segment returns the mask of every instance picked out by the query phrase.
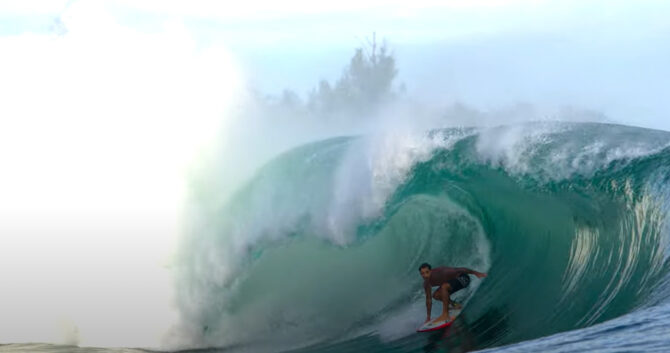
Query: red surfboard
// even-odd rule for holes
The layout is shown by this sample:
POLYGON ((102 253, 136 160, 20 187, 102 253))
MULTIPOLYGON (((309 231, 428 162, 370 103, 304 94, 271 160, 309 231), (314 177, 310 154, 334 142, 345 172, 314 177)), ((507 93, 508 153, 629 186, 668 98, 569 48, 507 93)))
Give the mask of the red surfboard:
POLYGON ((452 312, 452 316, 454 320, 450 321, 440 321, 436 323, 432 321, 427 322, 416 330, 418 332, 427 332, 440 330, 450 326, 453 323, 457 315, 460 314, 460 309, 458 310, 454 310, 450 312, 452 312))
POLYGON ((445 328, 449 326, 453 323, 453 319, 452 321, 442 321, 437 323, 429 322, 417 329, 417 332, 425 332, 436 331, 445 328))

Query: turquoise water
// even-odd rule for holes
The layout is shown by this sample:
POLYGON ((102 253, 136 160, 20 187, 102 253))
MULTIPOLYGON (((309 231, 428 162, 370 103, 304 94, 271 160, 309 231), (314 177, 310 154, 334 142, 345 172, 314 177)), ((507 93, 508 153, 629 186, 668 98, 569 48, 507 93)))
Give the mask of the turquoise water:
POLYGON ((668 273, 668 170, 670 166, 670 133, 624 126, 600 124, 537 123, 485 129, 446 129, 423 134, 401 133, 337 138, 305 145, 278 156, 259 171, 230 201, 207 218, 205 230, 192 238, 182 254, 181 305, 198 346, 247 351, 302 349, 308 351, 370 351, 473 350, 513 344, 572 330, 579 330, 663 303, 668 293, 660 288, 668 273), (473 286, 457 296, 466 306, 453 329, 437 334, 418 335, 413 332, 426 316, 417 267, 422 261, 436 265, 465 266, 490 273, 486 280, 473 280, 473 286))
MULTIPOLYGON (((335 138, 305 145, 279 155, 263 167, 225 203, 212 208, 203 207, 181 247, 177 269, 178 304, 184 323, 182 333, 197 352, 459 352, 487 349, 505 352, 546 351, 667 351, 670 346, 669 265, 670 133, 617 125, 582 123, 534 123, 483 129, 449 129, 420 133, 409 132, 335 138), (470 267, 489 274, 485 280, 473 279, 471 287, 455 295, 465 308, 450 330, 424 334, 414 333, 425 317, 425 306, 418 266, 425 261, 437 265, 470 267)), ((59 346, 32 346, 32 351, 58 351, 59 346)), ((207 197, 207 185, 198 185, 202 197, 207 197)), ((442 308, 440 302, 433 306, 434 315, 442 308)), ((82 348, 78 351, 117 351, 82 348)), ((18 344, 0 350, 19 349, 18 344)))

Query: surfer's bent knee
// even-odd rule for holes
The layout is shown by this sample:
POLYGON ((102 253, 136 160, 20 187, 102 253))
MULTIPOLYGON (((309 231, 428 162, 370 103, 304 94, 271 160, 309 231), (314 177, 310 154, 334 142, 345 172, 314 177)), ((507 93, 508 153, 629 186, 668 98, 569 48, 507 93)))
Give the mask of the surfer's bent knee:
POLYGON ((444 287, 449 295, 451 292, 452 287, 451 286, 449 283, 444 283, 445 284, 442 284, 441 288, 444 287))

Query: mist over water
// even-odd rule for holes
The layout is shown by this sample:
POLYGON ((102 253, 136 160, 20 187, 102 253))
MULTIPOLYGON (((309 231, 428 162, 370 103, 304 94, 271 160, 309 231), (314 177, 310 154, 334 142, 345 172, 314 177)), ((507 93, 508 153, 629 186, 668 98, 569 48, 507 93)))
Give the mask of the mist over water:
MULTIPOLYGON (((456 341, 474 334, 476 343, 464 350, 502 345, 586 327, 665 302, 667 262, 667 132, 608 124, 613 123, 667 129, 664 105, 658 103, 664 85, 652 78, 667 72, 667 45, 653 39, 668 28, 628 33, 615 42, 599 32, 582 32, 598 45, 573 42, 578 33, 524 36, 523 28, 498 32, 494 26, 475 36, 463 25, 464 36, 413 40, 382 25, 361 29, 349 40, 326 41, 310 50, 279 40, 266 47, 242 34, 203 39, 203 26, 185 17, 129 11, 152 24, 139 29, 110 4, 74 2, 61 15, 53 32, 2 36, 1 95, 0 152, 5 172, 0 187, 0 279, 9 286, 0 307, 0 342, 50 342, 84 346, 184 348, 221 347, 250 351, 298 348, 339 349, 338 343, 351 342, 350 349, 420 349, 414 330, 424 310, 415 269, 421 261, 492 271, 492 277, 459 294, 467 307, 456 341), (371 31, 378 31, 376 51, 386 38, 396 73, 353 64, 358 46, 371 61, 371 31), (523 280, 535 289, 510 296, 510 283, 523 280), (537 268, 529 274, 511 268, 537 268)), ((621 28, 643 22, 637 14, 621 28)))
POLYGON ((181 230, 188 185, 188 171, 197 161, 198 152, 208 145, 222 124, 222 114, 230 104, 237 73, 231 58, 223 48, 196 48, 184 27, 168 22, 163 32, 147 33, 120 23, 101 2, 75 2, 59 15, 63 31, 40 34, 26 33, 0 37, 0 100, 0 158, 2 165, 0 188, 0 278, 3 296, 0 302, 0 342, 44 342, 102 346, 160 346, 163 335, 178 318, 173 305, 173 285, 168 268, 181 230))

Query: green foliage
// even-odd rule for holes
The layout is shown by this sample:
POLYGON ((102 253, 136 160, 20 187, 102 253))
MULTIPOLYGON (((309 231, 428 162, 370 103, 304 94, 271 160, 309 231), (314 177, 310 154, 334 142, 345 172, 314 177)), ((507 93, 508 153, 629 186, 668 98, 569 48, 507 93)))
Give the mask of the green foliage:
POLYGON ((317 87, 312 91, 307 104, 310 111, 321 114, 356 113, 369 113, 382 103, 394 97, 393 82, 397 75, 395 59, 388 49, 385 43, 380 47, 373 41, 369 48, 359 47, 340 77, 335 84, 331 85, 328 81, 322 80, 317 87))

